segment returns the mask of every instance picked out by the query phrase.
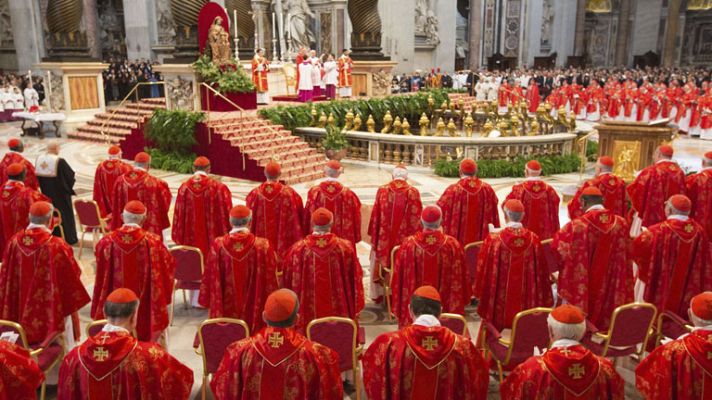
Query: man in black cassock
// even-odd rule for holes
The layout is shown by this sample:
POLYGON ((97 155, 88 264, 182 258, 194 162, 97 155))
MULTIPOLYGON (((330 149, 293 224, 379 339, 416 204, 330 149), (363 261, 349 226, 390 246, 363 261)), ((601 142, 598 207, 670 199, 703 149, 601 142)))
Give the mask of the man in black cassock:
MULTIPOLYGON (((64 231, 65 239, 68 244, 73 245, 78 242, 72 200, 71 196, 76 194, 73 189, 75 182, 75 173, 66 161, 58 155, 61 146, 56 142, 52 142, 47 145, 47 153, 38 157, 36 161, 36 171, 40 187, 42 193, 50 198, 55 208, 60 211, 62 218, 62 227, 64 231)), ((57 226, 52 233, 56 236, 60 236, 60 231, 57 226)))

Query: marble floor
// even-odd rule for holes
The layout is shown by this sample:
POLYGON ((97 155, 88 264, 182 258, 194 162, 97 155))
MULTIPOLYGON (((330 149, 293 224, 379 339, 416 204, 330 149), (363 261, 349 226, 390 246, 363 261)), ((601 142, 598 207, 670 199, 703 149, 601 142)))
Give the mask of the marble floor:
MULTIPOLYGON (((168 332, 168 348, 171 354, 194 370, 195 381, 192 398, 199 398, 202 378, 202 360, 193 352, 192 343, 197 327, 208 316, 205 310, 184 306, 182 295, 178 293, 175 298, 176 302, 174 322, 168 332)), ((106 157, 107 145, 64 139, 58 139, 62 146, 61 154, 76 171, 77 182, 75 188, 78 198, 91 198, 94 171, 97 164, 106 157)), ((390 180, 390 166, 344 161, 345 171, 341 181, 354 190, 364 205, 364 221, 368 220, 377 188, 390 180)), ((446 187, 455 182, 454 178, 437 177, 428 170, 412 169, 409 179, 420 191, 425 204, 434 204, 446 187)), ((673 143, 676 150, 675 159, 689 171, 700 169, 700 158, 704 152, 712 150, 712 143, 696 139, 680 138, 673 143)), ((396 326, 383 321, 381 307, 369 302, 361 318, 366 329, 367 344, 380 333, 395 330, 396 326)), ((546 177, 545 180, 561 193, 572 193, 581 178, 581 174, 574 173, 546 177)), ((257 185, 253 182, 230 178, 222 178, 233 193, 234 204, 243 204, 249 191, 257 185)), ((93 286, 95 262, 92 251, 84 251, 80 261, 83 271, 83 279, 90 294, 93 286)), ((26 157, 32 161, 45 150, 46 143, 53 139, 25 138, 26 157)), ((19 123, 0 124, 0 157, 5 153, 7 140, 20 134, 19 123)), ((634 366, 630 362, 621 364, 618 368, 627 383, 627 398, 640 398, 635 391, 633 370, 634 366)), ((152 173, 167 181, 174 195, 181 183, 188 176, 170 172, 153 170, 152 173)), ((493 186, 499 198, 503 199, 517 179, 504 178, 485 180, 493 186)), ((365 241, 357 246, 362 265, 368 265, 369 245, 365 241)), ((467 311, 470 332, 476 332, 480 323, 473 309, 467 311)), ((497 381, 492 377, 490 387, 490 398, 499 399, 497 381)), ((314 183, 295 185, 296 190, 305 198, 309 189, 314 183)), ((89 307, 85 307, 80 314, 83 326, 89 322, 89 307)), ((562 225, 569 220, 563 202, 559 213, 562 225)), ((364 284, 370 280, 369 271, 364 268, 364 284)), ((584 179, 592 174, 592 165, 588 166, 584 179)), ((87 236, 87 244, 91 247, 91 240, 87 236)), ((50 398, 54 398, 50 387, 50 398)), ((365 232, 367 222, 363 223, 365 232)))

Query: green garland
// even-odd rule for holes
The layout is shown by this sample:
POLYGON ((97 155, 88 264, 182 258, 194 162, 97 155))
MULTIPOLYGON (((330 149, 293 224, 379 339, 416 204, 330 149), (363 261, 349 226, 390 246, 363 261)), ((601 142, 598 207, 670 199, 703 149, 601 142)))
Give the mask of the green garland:
POLYGON ((195 70, 204 82, 217 86, 218 90, 224 93, 249 93, 254 92, 256 88, 250 76, 247 74, 242 66, 233 60, 223 65, 215 65, 207 53, 198 58, 192 65, 195 70))
MULTIPOLYGON (((534 158, 518 157, 513 160, 481 160, 477 161, 478 169, 477 176, 483 178, 523 177, 526 163, 534 158)), ((563 156, 545 156, 535 158, 542 164, 542 174, 546 175, 563 174, 578 171, 580 167, 580 156, 573 154, 563 156)), ((444 177, 459 177, 459 165, 461 160, 439 160, 435 162, 434 171, 436 175, 444 177)))
POLYGON ((145 150, 152 155, 151 167, 154 168, 182 173, 190 173, 195 155, 192 150, 197 143, 195 136, 195 126, 205 118, 204 113, 175 110, 168 110, 156 109, 150 119, 145 130, 145 136, 154 146, 145 150))

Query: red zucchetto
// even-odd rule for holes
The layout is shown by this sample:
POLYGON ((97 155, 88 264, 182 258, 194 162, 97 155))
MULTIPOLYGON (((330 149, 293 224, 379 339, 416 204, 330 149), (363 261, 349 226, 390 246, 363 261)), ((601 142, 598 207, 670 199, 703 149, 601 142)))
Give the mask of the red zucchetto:
POLYGON ((673 148, 672 146, 668 145, 663 145, 659 147, 658 150, 660 153, 662 155, 666 157, 672 157, 674 153, 673 148))
POLYGON ((703 320, 708 321, 712 320, 712 292, 708 291, 697 295, 692 298, 690 306, 692 313, 697 317, 703 320))
POLYGON ((583 312, 577 307, 569 304, 565 304, 555 308, 551 313, 552 318, 560 323, 567 324, 580 324, 584 322, 585 318, 583 312))
POLYGON ((29 211, 30 215, 37 217, 42 217, 47 215, 52 212, 53 206, 49 202, 41 201, 37 201, 31 205, 29 211))
POLYGON ((524 208, 523 203, 519 200, 513 199, 509 199, 511 200, 507 200, 504 204, 504 208, 509 211, 515 213, 520 213, 524 212, 524 208))
POLYGON ((297 305, 297 297, 295 293, 288 289, 279 289, 269 295, 265 303, 264 314, 266 320, 273 322, 281 322, 289 319, 295 313, 297 305))
POLYGON ((582 196, 597 196, 602 197, 603 195, 600 189, 594 186, 590 186, 585 188, 582 192, 582 196))
POLYGON ((614 161, 612 157, 608 156, 602 156, 598 158, 598 163, 604 166, 611 167, 611 169, 614 165, 614 161))
POLYGON ((247 207, 243 205, 239 205, 234 207, 233 207, 230 212, 230 218, 238 219, 242 219, 247 218, 251 215, 251 210, 247 207))
POLYGON ((328 209, 321 207, 323 208, 319 208, 312 213, 311 219, 313 226, 325 226, 331 224, 333 220, 333 214, 328 209))
POLYGON ((441 220, 442 216, 442 212, 440 207, 431 205, 432 206, 427 206, 423 209, 421 218, 423 222, 430 224, 436 223, 441 220))
POLYGON ((272 177, 276 177, 280 175, 281 171, 281 167, 278 163, 274 161, 270 161, 265 167, 265 171, 268 175, 272 177))
POLYGON ((126 212, 137 215, 141 215, 145 214, 147 210, 145 206, 142 202, 135 200, 131 201, 130 201, 125 205, 124 210, 126 212))
POLYGON ((463 160, 460 164, 460 171, 465 174, 471 175, 477 172, 477 165, 475 161, 471 159, 468 158, 463 160))
POLYGON ((427 285, 418 288, 414 291, 413 296, 417 296, 423 298, 439 302, 441 302, 441 297, 438 291, 434 287, 427 285))
POLYGON ((210 161, 207 157, 201 156, 196 158, 193 164, 196 167, 202 168, 206 167, 210 165, 210 161))
POLYGON ((110 147, 108 151, 108 154, 112 156, 115 156, 121 153, 121 150, 119 146, 114 145, 110 147))
POLYGON ((134 161, 138 163, 146 163, 150 162, 151 158, 149 154, 144 152, 140 152, 135 156, 134 161))
POLYGON ((18 139, 16 138, 12 138, 8 140, 8 147, 10 148, 14 148, 18 147, 21 143, 22 142, 18 139))
POLYGON ((21 174, 25 171, 25 168, 23 164, 19 163, 14 163, 9 165, 6 171, 8 176, 17 176, 21 174))
POLYGON ((532 171, 541 171, 541 164, 536 160, 531 160, 526 164, 526 168, 532 171))
POLYGON ((339 170, 341 169, 341 165, 339 161, 337 160, 331 160, 327 162, 327 167, 333 170, 339 170))
POLYGON ((107 296, 106 301, 108 302, 120 304, 132 303, 138 301, 138 297, 131 289, 123 288, 118 288, 113 291, 107 296))
POLYGON ((691 209, 691 201, 687 196, 678 194, 679 195, 674 195, 670 197, 669 201, 672 206, 677 210, 683 212, 689 212, 691 209))

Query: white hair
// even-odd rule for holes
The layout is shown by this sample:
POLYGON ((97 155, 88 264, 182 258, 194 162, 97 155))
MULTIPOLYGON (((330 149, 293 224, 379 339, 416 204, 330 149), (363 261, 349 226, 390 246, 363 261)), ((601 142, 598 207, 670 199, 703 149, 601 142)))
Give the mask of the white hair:
POLYGON ((328 177, 332 178, 336 178, 340 176, 341 172, 341 170, 339 169, 334 169, 327 166, 326 168, 325 166, 325 175, 328 177))
POLYGON ((570 324, 562 323, 553 318, 551 314, 547 318, 547 322, 550 329, 553 341, 561 339, 568 339, 578 341, 582 339, 586 331, 586 325, 585 321, 579 324, 570 324))
POLYGON ((125 224, 135 224, 139 225, 142 223, 146 216, 145 214, 136 214, 125 211, 122 213, 122 217, 125 224))
POLYGON ((137 168, 143 169, 144 170, 148 170, 150 163, 148 163, 134 162, 134 166, 137 168))
POLYGON ((682 211, 677 209, 673 206, 671 202, 667 201, 669 202, 666 202, 666 208, 665 206, 666 215, 676 215, 689 216, 690 212, 691 211, 682 211))
POLYGON ((613 167, 607 165, 601 164, 599 161, 598 165, 601 171, 604 172, 611 172, 613 171, 613 167))
POLYGON ((252 219, 252 215, 251 214, 247 217, 243 218, 236 218, 230 217, 229 220, 232 227, 238 228, 247 227, 250 223, 252 219))
POLYGON ((400 168, 394 168, 392 172, 392 177, 395 178, 403 179, 407 179, 408 175, 408 171, 406 169, 400 168))
POLYGON ((542 171, 541 169, 537 170, 534 170, 527 167, 525 167, 525 169, 528 173, 529 175, 534 176, 540 176, 542 171))
POLYGON ((701 327, 708 326, 712 325, 712 321, 702 319, 696 316, 692 310, 690 310, 689 314, 692 324, 696 327, 701 327))
POLYGON ((45 215, 39 216, 35 216, 31 214, 29 216, 29 222, 33 224, 40 225, 47 225, 51 219, 52 217, 53 212, 54 208, 51 208, 51 211, 45 215))
POLYGON ((427 229, 432 230, 436 230, 441 227, 442 219, 441 217, 438 221, 431 223, 427 223, 421 219, 421 223, 424 228, 427 229))
POLYGON ((332 223, 328 223, 330 224, 320 226, 314 225, 313 229, 314 233, 319 233, 321 234, 328 233, 330 232, 332 227, 332 223))
POLYGON ((509 211, 511 210, 505 208, 504 213, 508 218, 509 221, 514 222, 521 222, 522 218, 523 218, 524 214, 523 212, 517 212, 509 211))

